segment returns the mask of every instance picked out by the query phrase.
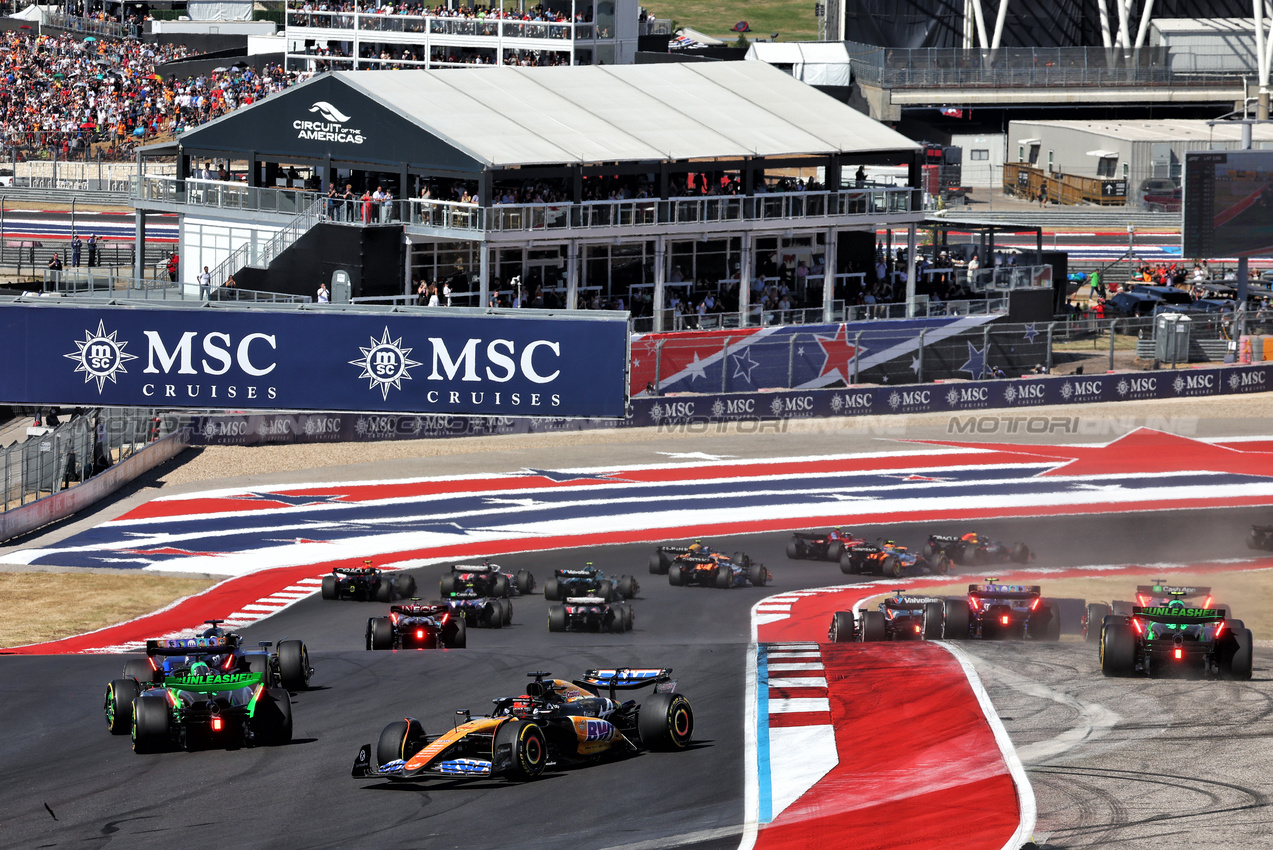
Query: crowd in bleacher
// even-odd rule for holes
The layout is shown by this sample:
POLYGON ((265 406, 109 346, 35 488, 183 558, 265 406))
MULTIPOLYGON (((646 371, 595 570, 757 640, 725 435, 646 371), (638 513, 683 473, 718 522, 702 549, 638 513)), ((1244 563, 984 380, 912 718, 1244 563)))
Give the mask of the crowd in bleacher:
POLYGON ((298 77, 272 65, 258 71, 246 68, 180 78, 159 76, 158 67, 190 54, 185 46, 162 46, 131 39, 88 41, 69 36, 32 35, 12 32, 0 36, 0 140, 5 158, 37 158, 55 155, 61 159, 86 158, 99 154, 106 159, 126 158, 134 144, 181 132, 290 86, 298 77))
MULTIPOLYGON (((431 6, 421 3, 410 3, 378 5, 372 2, 329 2, 325 0, 288 0, 288 10, 307 13, 339 12, 407 16, 426 16, 480 20, 491 19, 565 23, 571 20, 568 13, 546 9, 542 4, 523 10, 494 8, 475 4, 471 6, 462 5, 452 8, 442 5, 431 6)), ((586 23, 592 21, 592 11, 591 6, 575 15, 575 22, 586 23)), ((312 26, 323 26, 327 24, 317 21, 312 26)))

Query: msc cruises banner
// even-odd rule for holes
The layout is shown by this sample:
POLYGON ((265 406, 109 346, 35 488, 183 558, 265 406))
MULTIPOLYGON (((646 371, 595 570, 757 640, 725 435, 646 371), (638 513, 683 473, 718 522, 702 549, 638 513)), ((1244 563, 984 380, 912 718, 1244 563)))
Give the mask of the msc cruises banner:
POLYGON ((627 418, 619 420, 571 419, 556 417, 494 417, 296 413, 224 414, 191 417, 187 437, 192 444, 237 445, 396 440, 558 432, 621 427, 653 427, 672 430, 704 431, 724 423, 737 423, 741 432, 771 430, 769 426, 791 419, 918 413, 950 413, 950 433, 1082 433, 1077 418, 1033 415, 1033 407, 1151 399, 1169 399, 1264 392, 1273 389, 1273 364, 1106 374, 1094 376, 1032 376, 1013 379, 890 386, 860 386, 831 390, 803 390, 756 393, 687 395, 632 399, 627 418))
POLYGON ((9 304, 0 308, 0 403, 20 405, 111 406, 352 411, 517 417, 624 417, 628 334, 625 316, 578 319, 500 314, 358 314, 345 312, 97 307, 9 304))

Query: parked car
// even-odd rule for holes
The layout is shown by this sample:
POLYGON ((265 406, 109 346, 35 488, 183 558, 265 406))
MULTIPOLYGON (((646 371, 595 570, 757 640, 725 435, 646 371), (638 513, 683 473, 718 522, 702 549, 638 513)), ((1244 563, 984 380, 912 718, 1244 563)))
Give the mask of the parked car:
POLYGON ((1153 315, 1156 307, 1163 302, 1150 293, 1134 292, 1120 292, 1107 299, 1105 306, 1105 316, 1115 318, 1122 318, 1145 317, 1153 315))
POLYGON ((1175 180, 1168 178, 1147 178, 1140 184, 1140 194, 1142 202, 1148 211, 1155 212, 1179 212, 1182 207, 1182 188, 1175 180))

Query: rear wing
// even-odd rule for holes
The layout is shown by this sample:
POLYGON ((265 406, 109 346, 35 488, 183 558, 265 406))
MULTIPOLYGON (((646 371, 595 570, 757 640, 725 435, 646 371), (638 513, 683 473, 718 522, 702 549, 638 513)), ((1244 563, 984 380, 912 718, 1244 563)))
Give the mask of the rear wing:
POLYGON ((934 603, 942 603, 944 600, 934 597, 902 596, 895 596, 884 599, 886 607, 908 609, 922 607, 927 604, 934 603))
POLYGON ((929 541, 944 544, 953 543, 962 539, 961 537, 954 535, 945 535, 933 534, 929 536, 929 541))
POLYGON ((467 600, 483 598, 481 594, 477 591, 472 589, 453 590, 448 596, 449 599, 458 600, 467 600))
POLYGON ((1137 597, 1154 598, 1160 598, 1170 596, 1177 596, 1185 598, 1192 597, 1211 597, 1211 587, 1169 585, 1161 583, 1151 585, 1138 585, 1136 591, 1137 597))
POLYGON ((216 655, 234 652, 240 646, 240 635, 229 634, 212 637, 206 637, 179 639, 162 639, 146 640, 146 652, 148 656, 173 656, 216 655))
POLYGON ((492 564, 486 563, 481 565, 463 564, 452 565, 452 573, 495 573, 501 571, 499 566, 492 564))
POLYGON ((558 569, 554 572, 558 578, 576 578, 585 577, 589 578, 599 576, 599 571, 594 568, 582 568, 578 569, 558 569))
POLYGON ((805 540, 820 540, 828 538, 828 532, 811 531, 798 531, 793 533, 793 538, 805 540))
POLYGON ((658 552, 669 554, 685 554, 691 551, 688 547, 661 546, 656 548, 658 552))
POLYGON ((969 595, 990 596, 999 598, 1020 599, 1041 596, 1041 586, 1007 585, 994 583, 990 584, 968 584, 968 591, 969 595))
POLYGON ((1169 623, 1185 625, 1214 623, 1224 621, 1226 617, 1223 609, 1205 608, 1171 608, 1163 606, 1133 607, 1132 617, 1149 620, 1158 623, 1169 623))
POLYGON ((375 576, 381 571, 376 568, 350 568, 338 567, 333 569, 333 574, 355 577, 375 576))
POLYGON ((597 605, 606 604, 606 600, 600 597, 592 596, 583 596, 579 597, 568 597, 565 601, 571 604, 586 604, 597 605))
POLYGON ((390 612, 409 617, 424 616, 429 616, 450 611, 445 604, 406 604, 404 605, 395 605, 391 606, 390 612))
POLYGON ((618 690, 629 690, 654 685, 657 692, 674 692, 677 682, 671 678, 672 668, 619 668, 615 669, 588 669, 581 678, 573 683, 586 688, 597 688, 604 687, 609 689, 611 699, 614 699, 618 690))

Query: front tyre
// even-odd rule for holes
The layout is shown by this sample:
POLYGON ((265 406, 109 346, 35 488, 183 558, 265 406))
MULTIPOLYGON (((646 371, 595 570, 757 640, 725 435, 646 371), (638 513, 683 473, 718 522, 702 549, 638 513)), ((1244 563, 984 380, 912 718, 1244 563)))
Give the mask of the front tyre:
POLYGON ((278 655, 280 676, 282 686, 289 690, 302 690, 308 686, 311 669, 306 646, 301 640, 287 640, 279 643, 278 655))
POLYGON ((672 565, 667 572, 670 586, 681 586, 684 584, 683 575, 683 568, 679 565, 672 565))
POLYGON ((1100 634, 1100 626, 1104 619, 1111 614, 1110 606, 1104 603, 1089 603, 1086 607, 1086 619, 1084 627, 1084 637, 1086 642, 1095 642, 1099 640, 1100 634))
POLYGON ((524 595, 532 593, 535 587, 535 581, 533 576, 528 570, 519 570, 515 576, 515 585, 519 593, 524 595))
POLYGON ((548 762, 548 752, 547 741, 541 728, 533 722, 521 720, 511 720, 500 726, 494 737, 493 746, 493 761, 504 752, 510 752, 511 762, 508 767, 508 774, 513 780, 527 781, 535 779, 542 773, 548 762))
POLYGON ((683 695, 671 693, 655 693, 641 705, 637 720, 638 733, 642 746, 652 750, 683 750, 691 743, 694 723, 693 711, 689 701, 683 695))
POLYGON ((381 767, 387 763, 399 760, 408 761, 426 746, 427 739, 423 725, 417 718, 408 718, 388 724, 381 733, 376 746, 376 766, 381 767))
POLYGON ((658 575, 667 574, 671 563, 661 551, 650 557, 649 564, 649 573, 658 575))
POLYGON ((548 615, 549 632, 565 632, 567 624, 567 616, 566 607, 559 605, 550 607, 548 615))

